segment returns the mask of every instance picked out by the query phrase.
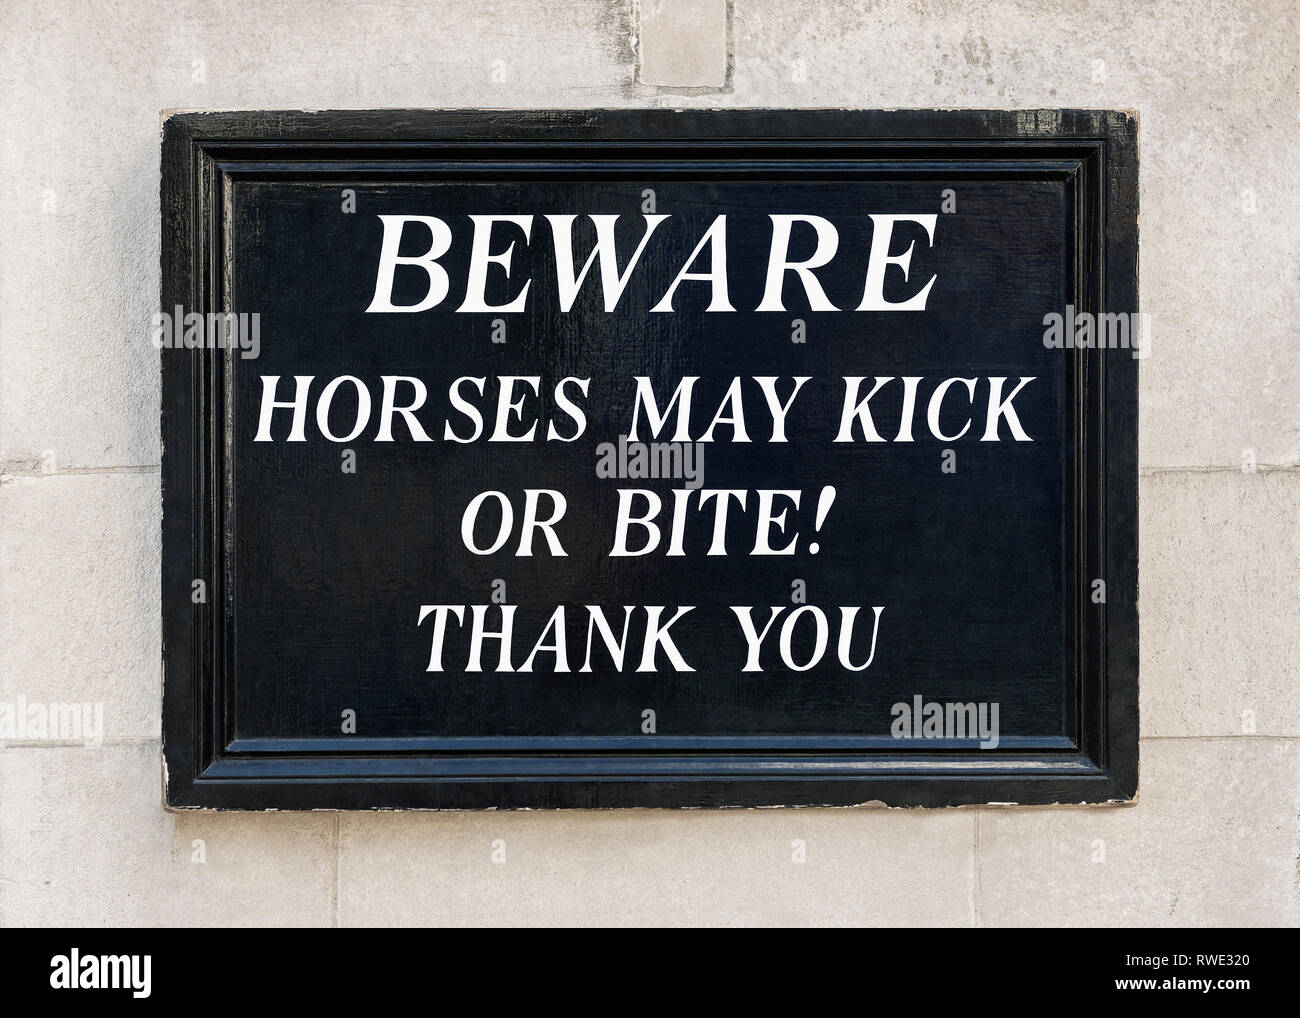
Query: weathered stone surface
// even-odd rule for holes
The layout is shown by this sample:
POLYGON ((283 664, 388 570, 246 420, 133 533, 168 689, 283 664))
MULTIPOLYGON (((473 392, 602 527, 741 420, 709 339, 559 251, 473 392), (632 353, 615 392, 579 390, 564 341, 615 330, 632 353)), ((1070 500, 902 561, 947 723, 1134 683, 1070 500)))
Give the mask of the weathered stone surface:
POLYGON ((0 749, 0 926, 209 926, 213 925, 326 926, 331 922, 335 818, 321 813, 168 814, 161 808, 161 761, 158 743, 151 740, 92 749, 59 747, 0 749))
POLYGON ((1140 489, 1141 726, 1147 736, 1232 735, 1300 735, 1300 659, 1296 652, 1300 623, 1300 472, 1244 473, 1227 471, 1207 473, 1160 473, 1142 478, 1140 489))
POLYGON ((685 88, 720 88, 725 84, 727 68, 727 0, 640 0, 640 82, 649 85, 685 88))
POLYGON ((156 473, 19 476, 0 482, 0 701, 52 702, 102 705, 103 738, 158 737, 160 722, 159 483, 156 473))
POLYGON ((1294 926, 1300 919, 1300 890, 1297 886, 1297 816, 1300 811, 1300 743, 1290 740, 1236 737, 1220 739, 1160 739, 1143 741, 1139 803, 1135 807, 981 811, 977 864, 980 889, 980 921, 992 926, 1294 926))
POLYGON ((671 811, 451 814, 351 814, 343 817, 339 882, 339 915, 341 924, 640 925, 964 925, 969 922, 973 814, 959 811, 810 810, 708 811, 671 811), (794 862, 801 841, 806 861, 794 862))

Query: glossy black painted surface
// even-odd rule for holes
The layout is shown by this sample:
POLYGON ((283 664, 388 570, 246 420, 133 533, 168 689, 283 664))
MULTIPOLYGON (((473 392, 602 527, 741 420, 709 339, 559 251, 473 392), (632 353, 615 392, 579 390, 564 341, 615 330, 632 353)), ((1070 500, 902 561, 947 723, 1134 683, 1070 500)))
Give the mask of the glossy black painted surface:
MULTIPOLYGON (((164 734, 169 805, 235 808, 711 805, 1114 801, 1133 798, 1137 778, 1136 369, 1130 353, 1045 349, 1042 316, 1053 309, 1136 311, 1136 122, 1111 112, 663 112, 473 113, 387 112, 182 114, 165 122, 163 149, 163 309, 260 311, 262 355, 251 361, 220 351, 162 350, 164 734), (649 375, 665 393, 684 375, 699 375, 697 433, 733 377, 812 375, 788 420, 789 445, 769 445, 770 420, 750 417, 753 445, 718 442, 705 450, 706 488, 837 488, 836 503, 816 536, 805 503, 797 556, 747 557, 753 529, 729 529, 727 558, 706 557, 708 526, 687 530, 684 557, 608 558, 617 488, 672 489, 677 483, 597 478, 596 447, 627 427, 633 375, 649 375), (453 378, 531 375, 543 393, 522 424, 558 418, 550 388, 564 376, 591 377, 588 429, 576 443, 465 444, 357 439, 357 474, 339 470, 340 446, 311 433, 306 443, 253 443, 263 375, 359 376, 378 398, 380 374, 416 375, 429 384, 421 421, 440 440, 453 378), (485 603, 496 578, 517 608, 516 667, 556 605, 697 605, 677 641, 695 672, 615 670, 555 675, 546 653, 532 674, 465 673, 460 667, 429 673, 429 624, 416 625, 422 603, 485 603), (836 306, 851 309, 861 295, 872 213, 938 211, 944 188, 957 193, 957 212, 939 215, 932 247, 916 230, 911 280, 938 276, 924 313, 811 311, 799 286, 786 284, 786 312, 754 312, 764 284, 771 211, 825 216, 841 230, 838 258, 818 275, 836 306), (933 439, 919 403, 914 443, 834 445, 844 376, 1036 377, 1016 403, 1033 443, 933 439), (872 667, 852 674, 828 659, 808 671, 739 672, 745 649, 728 605, 789 605, 792 580, 805 580, 811 605, 885 605, 872 667), (566 315, 557 306, 543 213, 621 213, 633 247, 646 187, 668 220, 614 313, 605 313, 593 278, 566 315), (414 315, 368 315, 384 212, 443 216, 458 232, 445 260, 453 288, 445 307, 414 315), (460 545, 460 511, 479 490, 562 489, 566 558, 473 557, 460 545), (503 302, 531 275, 531 301, 523 315, 457 314, 468 255, 467 213, 534 214, 533 236, 487 293, 503 302), (927 700, 999 703, 1001 743, 891 739, 892 703, 927 700), (731 313, 705 313, 706 286, 683 283, 672 315, 648 312, 717 214, 727 213, 731 313), (356 191, 357 214, 340 213, 341 189, 356 191), (356 711, 357 734, 340 733, 341 711, 356 711), (956 451, 957 473, 939 471, 942 449, 956 451), (507 343, 490 342, 493 319, 507 321, 507 343), (641 734, 643 709, 656 711, 656 734, 641 734), (1106 603, 1088 597, 1095 578, 1106 580, 1106 603), (805 322, 807 343, 790 342, 794 318, 805 322), (205 580, 207 602, 192 603, 194 579, 205 580)), ((901 386, 871 403, 883 434, 897 430, 901 386)), ((568 632, 575 670, 584 657, 586 622, 576 614, 568 632)), ((398 298, 416 300, 418 272, 399 277, 398 298)), ((763 407, 751 384, 745 410, 763 407)), ((914 292, 894 276, 897 299, 914 292)))

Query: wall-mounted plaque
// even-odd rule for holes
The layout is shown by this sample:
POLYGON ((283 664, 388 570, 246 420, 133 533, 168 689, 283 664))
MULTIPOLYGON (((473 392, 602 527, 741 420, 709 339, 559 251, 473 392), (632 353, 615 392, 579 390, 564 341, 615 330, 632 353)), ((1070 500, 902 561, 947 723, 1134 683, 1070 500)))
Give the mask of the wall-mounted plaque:
POLYGON ((1137 369, 1147 335, 1137 311, 1137 146, 1132 114, 1082 111, 899 112, 656 111, 188 113, 166 119, 162 147, 162 302, 154 328, 162 362, 164 721, 167 803, 176 807, 267 808, 696 806, 1105 802, 1133 799, 1137 775, 1137 369))

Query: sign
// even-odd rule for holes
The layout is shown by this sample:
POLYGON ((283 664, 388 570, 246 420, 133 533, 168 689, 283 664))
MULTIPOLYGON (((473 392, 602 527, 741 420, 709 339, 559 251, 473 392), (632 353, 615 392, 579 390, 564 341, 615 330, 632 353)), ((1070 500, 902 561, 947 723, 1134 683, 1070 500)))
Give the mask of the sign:
POLYGON ((655 112, 461 112, 212 113, 170 116, 163 129, 163 295, 153 334, 162 361, 164 744, 170 806, 228 808, 468 808, 1124 801, 1135 796, 1137 771, 1136 376, 1149 334, 1136 308, 1136 120, 1111 112, 655 112))

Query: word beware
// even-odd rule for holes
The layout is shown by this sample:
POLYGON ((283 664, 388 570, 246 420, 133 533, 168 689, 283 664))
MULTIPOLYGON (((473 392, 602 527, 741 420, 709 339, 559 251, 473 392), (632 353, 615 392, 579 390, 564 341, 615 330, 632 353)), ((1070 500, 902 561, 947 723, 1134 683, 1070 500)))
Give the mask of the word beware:
MULTIPOLYGON (((417 313, 440 307, 452 291, 450 275, 440 262, 453 246, 453 228, 442 218, 422 215, 379 215, 383 228, 374 294, 367 313, 417 313), (398 267, 425 272, 428 286, 423 298, 411 304, 394 304, 393 293, 398 267), (409 225, 424 228, 430 239, 425 253, 411 256, 399 254, 409 225)), ((561 313, 569 313, 593 266, 599 264, 605 312, 615 311, 653 236, 670 215, 645 215, 640 243, 621 268, 614 235, 619 215, 588 215, 597 236, 594 247, 579 271, 575 266, 572 213, 544 215, 551 231, 555 289, 561 313)), ((755 311, 784 312, 783 293, 787 275, 793 274, 803 287, 809 311, 842 311, 830 301, 815 274, 835 258, 839 244, 838 230, 827 218, 810 215, 772 214, 764 294, 755 311), (807 259, 792 261, 789 256, 790 237, 797 224, 815 231, 815 249, 807 259)), ((531 243, 534 215, 469 215, 472 233, 464 296, 456 312, 505 314, 525 312, 533 280, 524 280, 513 297, 500 304, 488 303, 489 270, 508 276, 517 243, 531 243), (495 233, 510 229, 515 235, 503 249, 497 249, 495 233)), ((873 229, 858 311, 923 311, 937 275, 904 299, 890 301, 885 294, 886 270, 892 265, 901 271, 903 281, 908 282, 915 237, 902 254, 890 255, 893 232, 899 223, 919 224, 933 246, 936 214, 869 214, 873 229)), ((650 312, 673 313, 674 297, 682 283, 706 284, 711 290, 707 312, 736 312, 729 295, 727 267, 727 215, 716 216, 650 312), (694 268, 707 252, 707 268, 694 268)))

